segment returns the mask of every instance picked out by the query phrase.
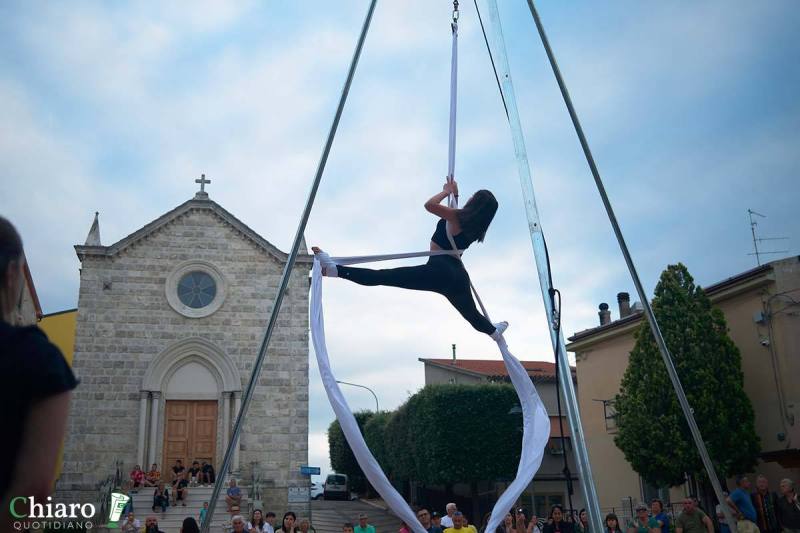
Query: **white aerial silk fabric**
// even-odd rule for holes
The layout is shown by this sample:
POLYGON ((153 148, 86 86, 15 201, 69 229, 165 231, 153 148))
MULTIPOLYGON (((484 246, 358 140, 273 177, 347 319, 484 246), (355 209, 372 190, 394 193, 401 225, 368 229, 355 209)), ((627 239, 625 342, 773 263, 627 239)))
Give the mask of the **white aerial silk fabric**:
MULTIPOLYGON (((359 465, 370 483, 398 517, 411 527, 415 533, 426 533, 413 511, 389 481, 378 463, 368 448, 352 412, 348 405, 332 372, 326 345, 322 304, 322 275, 320 262, 315 259, 312 271, 311 302, 310 308, 311 334, 321 378, 330 403, 336 415, 346 439, 359 465)), ((541 463, 550 431, 550 422, 543 404, 528 374, 517 358, 510 353, 505 340, 500 338, 498 345, 513 386, 517 392, 522 409, 523 431, 521 455, 516 477, 500 497, 493 510, 486 531, 492 533, 500 523, 533 478, 541 463)), ((332 258, 338 264, 351 264, 402 258, 435 255, 452 252, 418 252, 407 254, 332 258)), ((480 434, 473 438, 481 438, 480 434)))

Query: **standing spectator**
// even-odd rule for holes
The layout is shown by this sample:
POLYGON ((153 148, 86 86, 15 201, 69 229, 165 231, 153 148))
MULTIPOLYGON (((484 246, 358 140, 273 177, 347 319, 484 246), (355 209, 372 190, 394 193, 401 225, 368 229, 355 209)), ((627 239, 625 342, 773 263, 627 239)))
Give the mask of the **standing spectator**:
MULTIPOLYGON (((723 511, 722 504, 717 504, 715 509, 717 518, 720 525, 720 529, 721 533, 731 533, 731 531, 724 513, 723 511)), ((723 495, 726 499, 729 495, 729 493, 723 491, 723 495)))
POLYGON ((757 516, 749 491, 751 484, 749 480, 746 476, 739 476, 736 480, 737 489, 733 490, 727 500, 728 504, 737 516, 737 533, 758 533, 758 529, 756 525, 757 516))
POLYGON ((120 530, 124 533, 138 533, 140 528, 140 521, 136 519, 134 513, 129 513, 126 519, 120 527, 120 530))
POLYGON ((145 477, 145 473, 137 463, 129 475, 132 485, 132 492, 138 492, 137 490, 139 487, 144 485, 145 477))
POLYGON ((535 516, 531 518, 527 509, 523 508, 518 508, 516 511, 516 516, 515 533, 542 533, 538 526, 538 521, 535 516))
POLYGON ((203 461, 201 467, 201 476, 200 478, 203 485, 215 483, 215 474, 213 466, 209 463, 203 461))
POLYGON ((713 523, 709 517, 701 510, 695 507, 695 499, 688 497, 684 499, 682 512, 675 521, 675 533, 714 533, 714 528, 713 523))
POLYGON ((161 475, 156 463, 153 463, 151 467, 150 471, 148 471, 145 477, 145 487, 153 487, 157 486, 160 481, 161 475))
POLYGON ((158 528, 158 521, 156 517, 151 515, 146 518, 145 525, 144 533, 165 533, 158 528))
POLYGON ((469 523, 468 517, 464 514, 462 512, 462 529, 465 530, 469 530, 473 532, 473 533, 477 533, 477 530, 475 526, 469 523))
POLYGON ((231 524, 233 533, 246 533, 246 526, 245 521, 243 516, 237 514, 237 515, 232 516, 231 520, 231 524))
POLYGON ((442 529, 432 523, 432 518, 431 514, 427 508, 420 508, 417 512, 417 517, 421 524, 427 531, 429 533, 443 533, 442 529))
POLYGON ((183 520, 183 522, 179 533, 199 533, 199 529, 198 525, 196 521, 193 517, 188 517, 183 520))
POLYGON ((440 514, 436 511, 432 511, 431 514, 431 521, 432 527, 436 527, 443 531, 445 529, 442 525, 441 522, 442 518, 440 514))
POLYGON ((575 525, 575 529, 576 533, 589 533, 589 525, 588 514, 586 509, 580 509, 578 516, 578 520, 575 525))
POLYGON ((282 521, 282 525, 278 532, 281 533, 296 533, 298 530, 295 525, 297 518, 295 512, 289 511, 284 514, 282 521))
POLYGON ((365 513, 360 513, 358 516, 358 525, 354 529, 354 533, 376 533, 375 527, 367 523, 368 519, 368 515, 365 513))
POLYGON ((353 529, 353 524, 349 522, 342 524, 342 533, 353 533, 354 527, 353 529))
POLYGON ((652 517, 657 521, 662 533, 670 533, 669 526, 669 517, 664 511, 662 499, 654 498, 651 501, 650 508, 652 517))
POLYGON ((311 531, 316 532, 315 528, 311 525, 309 519, 305 518, 300 519, 299 527, 299 531, 302 533, 309 533, 309 531, 311 531))
POLYGON ((777 502, 777 515, 779 523, 782 528, 783 533, 800 533, 800 501, 795 490, 794 482, 787 478, 780 481, 780 487, 781 495, 777 502))
POLYGON ((452 516, 453 526, 445 529, 443 533, 467 533, 467 530, 463 526, 463 514, 459 511, 455 511, 452 516))
POLYGON ((399 530, 398 529, 398 533, 412 533, 409 527, 408 526, 405 522, 401 522, 401 526, 399 530))
POLYGON ((544 527, 543 533, 573 533, 574 528, 572 523, 564 521, 564 514, 563 507, 557 504, 552 506, 548 523, 544 527))
POLYGON ((441 518, 441 528, 450 528, 454 526, 453 518, 452 518, 454 514, 457 510, 457 505, 454 503, 448 503, 446 506, 446 515, 441 518))
POLYGON ((752 493, 751 497, 753 505, 756 511, 757 519, 757 525, 762 533, 780 533, 780 527, 778 523, 776 509, 778 496, 769 490, 769 483, 767 478, 763 475, 759 474, 756 479, 756 491, 752 493))
POLYGON ((267 524, 263 517, 263 513, 260 509, 256 509, 252 511, 250 523, 249 521, 246 528, 249 533, 267 533, 267 524))
POLYGON ((615 513, 608 513, 605 518, 605 533, 621 533, 621 530, 619 526, 619 519, 615 513))
POLYGON ((162 513, 165 513, 167 508, 169 504, 169 493, 165 486, 164 482, 160 482, 154 491, 153 498, 153 502, 152 509, 155 513, 156 507, 162 507, 162 513))
POLYGON ((240 509, 241 501, 242 498, 241 493, 241 489, 237 486, 235 478, 231 478, 229 482, 229 487, 226 493, 225 499, 227 506, 227 511, 231 513, 240 509))
POLYGON ((208 507, 209 505, 207 501, 203 503, 203 507, 200 510, 199 517, 201 527, 205 521, 208 511, 208 507))
POLYGON ((514 525, 513 516, 509 511, 505 516, 502 524, 496 529, 495 533, 515 533, 514 525))
POLYGON ((0 401, 4 407, 0 416, 0 425, 4 430, 2 453, 0 457, 0 524, 11 524, 10 499, 22 495, 40 502, 45 502, 52 490, 54 474, 66 428, 71 392, 78 384, 74 374, 59 350, 37 326, 19 327, 14 326, 16 312, 21 304, 25 288, 25 262, 22 241, 14 226, 0 215, 0 355, 0 374, 3 378, 3 385, 0 389, 0 401))
POLYGON ((636 506, 636 516, 629 524, 627 529, 628 533, 659 533, 659 525, 656 519, 648 515, 648 507, 643 503, 641 503, 636 506))

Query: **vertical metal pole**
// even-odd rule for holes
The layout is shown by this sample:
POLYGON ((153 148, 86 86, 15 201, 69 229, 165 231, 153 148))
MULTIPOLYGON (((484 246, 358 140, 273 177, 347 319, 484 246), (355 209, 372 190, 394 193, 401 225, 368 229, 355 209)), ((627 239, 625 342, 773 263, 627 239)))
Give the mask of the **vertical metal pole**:
MULTIPOLYGON (((490 24, 493 33, 495 58, 513 139, 518 171, 540 285, 549 326, 549 318, 553 317, 554 309, 549 293, 550 281, 547 254, 534 193, 531 173, 528 161, 520 119, 511 78, 510 70, 496 0, 487 0, 490 24)), ((604 527, 585 441, 569 362, 562 333, 548 326, 554 351, 559 359, 559 365, 565 370, 559 373, 560 385, 563 393, 567 416, 574 436, 574 452, 576 464, 581 476, 581 488, 590 518, 591 529, 598 532, 603 531, 604 527)))
POLYGON ((298 253, 299 246, 304 234, 307 223, 339 123, 373 14, 377 0, 371 0, 361 31, 334 117, 298 227, 294 239, 288 259, 284 268, 267 329, 262 340, 258 355, 255 361, 248 385, 243 395, 241 408, 237 416, 230 441, 227 446, 222 465, 218 470, 218 474, 209 503, 209 511, 202 527, 202 533, 208 533, 222 487, 233 458, 235 444, 238 440, 267 351, 278 317, 282 302, 298 253))
POLYGON ((600 195, 641 302, 646 316, 687 422, 709 479, 731 530, 736 533, 736 524, 726 503, 719 480, 688 401, 646 293, 641 282, 612 207, 582 128, 537 11, 532 0, 527 0, 528 5, 569 113, 600 195))

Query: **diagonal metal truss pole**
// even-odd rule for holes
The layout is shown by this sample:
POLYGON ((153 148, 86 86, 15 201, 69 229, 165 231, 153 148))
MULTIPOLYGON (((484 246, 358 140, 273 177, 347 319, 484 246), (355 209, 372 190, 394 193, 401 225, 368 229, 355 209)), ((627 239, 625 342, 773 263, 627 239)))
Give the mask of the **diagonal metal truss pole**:
POLYGON ((278 317, 282 302, 298 253, 299 248, 316 195, 342 114, 375 8, 377 0, 371 0, 351 62, 339 101, 304 209, 294 239, 290 253, 284 268, 270 318, 246 389, 243 395, 241 407, 236 419, 230 441, 227 446, 222 465, 218 470, 218 474, 209 503, 209 510, 202 527, 202 533, 208 533, 216 506, 226 475, 230 467, 233 455, 266 354, 278 317))
MULTIPOLYGON (((495 60, 503 98, 513 139, 518 171, 538 275, 548 322, 558 320, 553 300, 550 296, 551 285, 549 264, 544 236, 536 203, 531 172, 513 86, 499 14, 496 0, 487 0, 490 25, 493 36, 495 60)), ((552 345, 560 366, 565 371, 559 372, 559 379, 564 398, 565 409, 574 437, 574 454, 581 481, 581 487, 591 523, 590 530, 598 532, 603 531, 604 527, 582 427, 575 390, 564 340, 560 328, 549 327, 552 345)))
POLYGON ((585 136, 538 13, 532 0, 527 0, 528 5, 544 47, 566 106, 595 182, 641 302, 646 316, 687 422, 709 479, 731 530, 736 533, 736 523, 729 508, 726 504, 720 483, 689 403, 646 293, 643 287, 602 181, 587 140, 585 136))

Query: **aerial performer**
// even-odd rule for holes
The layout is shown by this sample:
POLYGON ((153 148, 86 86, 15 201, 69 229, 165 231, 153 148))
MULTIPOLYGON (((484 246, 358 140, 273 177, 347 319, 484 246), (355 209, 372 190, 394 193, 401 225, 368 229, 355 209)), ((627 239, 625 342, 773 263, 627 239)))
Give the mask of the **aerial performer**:
POLYGON ((390 286, 438 293, 444 296, 475 329, 488 335, 497 341, 508 326, 508 322, 491 323, 477 308, 472 296, 469 276, 460 259, 460 253, 476 241, 482 242, 498 208, 498 202, 489 190, 478 190, 462 208, 452 208, 440 203, 451 194, 458 198, 458 186, 454 179, 445 183, 442 191, 426 201, 424 206, 427 211, 440 218, 430 241, 430 251, 453 250, 447 232, 447 224, 457 249, 453 254, 431 255, 426 264, 414 266, 378 270, 337 265, 328 254, 317 247, 311 247, 320 262, 324 276, 341 278, 366 286, 390 286))

